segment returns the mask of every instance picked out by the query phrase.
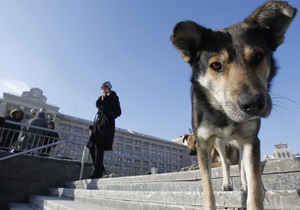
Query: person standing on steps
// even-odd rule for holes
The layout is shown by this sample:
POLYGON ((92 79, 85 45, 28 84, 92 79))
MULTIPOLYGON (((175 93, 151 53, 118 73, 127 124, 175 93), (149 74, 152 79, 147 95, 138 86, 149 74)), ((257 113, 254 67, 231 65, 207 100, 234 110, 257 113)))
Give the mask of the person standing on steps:
POLYGON ((90 152, 93 162, 94 166, 94 170, 90 178, 101 178, 105 172, 105 168, 103 163, 104 157, 104 151, 112 150, 113 140, 114 142, 115 124, 115 119, 121 115, 121 109, 119 99, 115 91, 112 91, 112 85, 107 81, 101 85, 101 89, 102 93, 96 102, 96 107, 99 109, 95 117, 91 134, 88 142, 86 146, 89 148, 90 152))

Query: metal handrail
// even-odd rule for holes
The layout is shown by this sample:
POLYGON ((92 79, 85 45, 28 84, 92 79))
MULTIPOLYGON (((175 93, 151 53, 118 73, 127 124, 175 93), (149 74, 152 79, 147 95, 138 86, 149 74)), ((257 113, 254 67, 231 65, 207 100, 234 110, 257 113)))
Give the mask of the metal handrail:
POLYGON ((31 149, 24 151, 12 154, 13 155, 10 155, 0 158, 0 162, 1 161, 15 157, 25 154, 29 153, 42 149, 50 147, 56 145, 67 142, 72 142, 69 140, 62 140, 58 142, 56 142, 42 146, 31 149))
MULTIPOLYGON (((28 132, 29 128, 33 129, 42 130, 46 132, 58 132, 55 130, 51 129, 37 126, 29 125, 26 123, 21 123, 13 121, 7 120, 6 119, 5 123, 13 124, 15 125, 19 125, 21 129, 17 130, 16 130, 2 126, 0 126, 0 138, 5 130, 9 132, 10 133, 18 132, 17 142, 21 143, 21 137, 28 136, 28 135, 32 137, 36 136, 39 140, 32 140, 35 142, 40 142, 39 138, 43 139, 49 137, 47 134, 40 134, 32 132, 28 132)), ((51 147, 65 143, 70 144, 74 144, 78 145, 85 146, 85 144, 81 142, 75 142, 71 140, 59 140, 60 139, 54 137, 54 139, 56 139, 60 141, 55 142, 42 145, 38 145, 38 147, 33 147, 25 149, 22 149, 18 151, 20 155, 29 153, 34 152, 40 149, 43 149, 51 147)), ((8 149, 11 151, 13 144, 9 143, 8 149)), ((58 146, 57 148, 56 146, 56 152, 57 150, 58 146)), ((43 152, 40 154, 44 154, 43 152)), ((14 149, 18 150, 17 148, 14 149)), ((53 155, 52 151, 51 154, 53 155)), ((51 135, 50 138, 52 138, 51 135)), ((45 140, 40 140, 43 141, 45 140)), ((0 160, 2 159, 1 157, 0 160)))
MULTIPOLYGON (((20 129, 16 131, 16 130, 10 128, 2 127, 0 125, 0 136, 2 136, 3 132, 3 130, 1 133, 1 129, 6 130, 11 133, 18 132, 18 136, 17 138, 21 146, 21 150, 15 149, 13 149, 12 143, 9 143, 9 146, 7 146, 7 149, 11 148, 10 149, 11 154, 0 158, 0 162, 9 159, 20 156, 25 154, 36 155, 43 155, 44 153, 39 153, 36 151, 42 150, 46 148, 52 148, 56 147, 56 152, 50 154, 45 152, 45 155, 49 155, 53 154, 57 152, 57 145, 61 145, 65 143, 68 144, 86 145, 81 143, 77 142, 76 143, 70 140, 60 140, 56 142, 50 143, 45 145, 39 146, 32 148, 31 144, 31 148, 23 149, 22 146, 23 141, 22 143, 21 137, 25 137, 29 134, 34 139, 34 136, 38 137, 38 140, 32 140, 34 141, 32 142, 37 142, 38 145, 40 141, 39 138, 43 139, 49 137, 47 134, 40 134, 32 132, 28 132, 28 128, 42 130, 50 132, 56 132, 55 130, 36 126, 30 125, 26 123, 20 123, 12 121, 7 120, 6 123, 14 124, 20 126, 20 129), (12 153, 16 150, 18 152, 14 153, 12 153)), ((79 179, 83 179, 82 178, 84 167, 86 162, 88 162, 89 153, 89 149, 84 146, 84 148, 82 154, 81 163, 81 167, 79 179)), ((25 147, 26 147, 27 143, 24 143, 25 147)), ((56 158, 58 157, 56 154, 56 158)), ((17 146, 14 147, 17 148, 17 146)), ((40 140, 43 141, 45 140, 40 140)))

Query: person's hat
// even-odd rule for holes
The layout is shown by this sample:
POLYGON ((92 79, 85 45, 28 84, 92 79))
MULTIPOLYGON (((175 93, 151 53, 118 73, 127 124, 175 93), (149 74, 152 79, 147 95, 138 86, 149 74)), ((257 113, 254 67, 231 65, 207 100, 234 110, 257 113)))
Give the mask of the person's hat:
POLYGON ((21 108, 17 108, 15 109, 10 112, 10 115, 13 119, 15 114, 15 113, 20 112, 21 114, 20 118, 19 119, 20 121, 24 119, 24 112, 21 108))
POLYGON ((112 86, 109 81, 104 82, 101 86, 101 88, 105 88, 104 87, 110 90, 111 90, 112 86))

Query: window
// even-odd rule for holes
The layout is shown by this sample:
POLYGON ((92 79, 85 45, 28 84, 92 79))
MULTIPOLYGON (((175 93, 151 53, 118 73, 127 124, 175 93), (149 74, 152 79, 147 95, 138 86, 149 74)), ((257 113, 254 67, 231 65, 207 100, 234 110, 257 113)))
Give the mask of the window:
POLYGON ((131 144, 132 143, 132 139, 128 138, 126 138, 126 143, 130 143, 131 144))
POLYGON ((77 150, 72 150, 72 148, 69 152, 70 155, 77 155, 77 150))
POLYGON ((136 154, 135 152, 134 157, 140 159, 142 157, 141 154, 137 153, 136 154))
POLYGON ((78 133, 82 133, 82 131, 83 129, 79 127, 74 127, 74 131, 78 133))
POLYGON ((74 136, 70 135, 70 136, 72 139, 72 140, 76 141, 80 141, 80 137, 78 136, 74 136))
POLYGON ((116 150, 115 153, 117 155, 121 155, 122 153, 122 151, 120 150, 116 150))
POLYGON ((109 156, 105 155, 104 158, 104 160, 111 161, 112 160, 112 156, 108 155, 109 156))
POLYGON ((68 130, 69 131, 71 126, 66 124, 62 124, 61 126, 62 130, 68 130))
POLYGON ((60 149, 62 150, 58 150, 58 154, 64 154, 65 152, 65 148, 60 149))
POLYGON ((130 157, 131 156, 131 152, 126 151, 123 153, 125 157, 130 157))
POLYGON ((124 141, 123 140, 123 137, 120 136, 116 136, 115 139, 120 142, 124 141))
POLYGON ((122 162, 122 158, 120 157, 115 157, 115 161, 118 162, 122 162))
POLYGON ((61 133, 60 135, 60 139, 64 140, 68 140, 69 136, 69 135, 65 133, 61 133))

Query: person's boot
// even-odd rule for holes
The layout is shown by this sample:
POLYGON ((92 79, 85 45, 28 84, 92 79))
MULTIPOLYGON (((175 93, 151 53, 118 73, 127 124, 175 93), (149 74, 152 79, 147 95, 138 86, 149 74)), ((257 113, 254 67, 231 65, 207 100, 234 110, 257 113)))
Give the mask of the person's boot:
POLYGON ((90 177, 88 178, 93 179, 102 178, 103 174, 103 172, 100 172, 94 171, 90 177))

